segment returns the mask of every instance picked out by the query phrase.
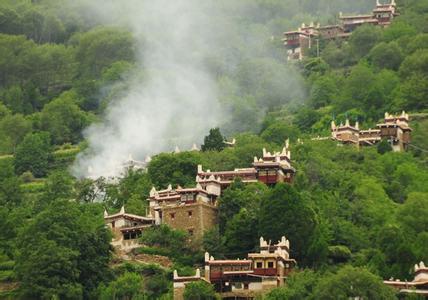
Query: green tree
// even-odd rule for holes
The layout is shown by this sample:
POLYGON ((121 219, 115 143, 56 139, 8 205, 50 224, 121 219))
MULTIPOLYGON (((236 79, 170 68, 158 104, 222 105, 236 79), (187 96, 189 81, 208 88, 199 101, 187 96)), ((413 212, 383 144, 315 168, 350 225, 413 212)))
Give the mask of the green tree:
POLYGON ((117 185, 112 185, 107 190, 108 198, 107 205, 118 210, 121 206, 125 205, 127 212, 142 215, 144 215, 147 207, 147 199, 149 196, 149 192, 153 185, 147 173, 142 170, 138 170, 128 169, 117 185))
POLYGON ((409 238, 399 226, 393 225, 387 225, 378 232, 376 241, 381 252, 385 258, 383 264, 377 268, 382 272, 380 274, 385 278, 395 277, 396 278, 408 278, 410 281, 409 266, 412 266, 417 259, 412 252, 412 245, 409 240, 409 238))
POLYGON ((383 139, 377 146, 377 152, 380 154, 384 154, 393 150, 392 147, 388 141, 388 140, 383 139))
POLYGON ((197 167, 201 162, 201 153, 194 151, 190 152, 172 153, 162 153, 154 156, 148 166, 148 174, 153 185, 157 187, 165 188, 169 185, 194 186, 197 172, 197 167))
POLYGON ((393 201, 389 199, 382 185, 374 178, 367 176, 360 181, 354 192, 356 197, 355 201, 351 204, 351 211, 353 212, 352 219, 356 224, 364 226, 368 228, 375 228, 381 226, 391 219, 394 212, 395 205, 393 201))
POLYGON ((423 49, 427 49, 428 47, 428 34, 417 34, 409 43, 407 49, 409 53, 412 53, 416 51, 417 50, 423 49))
POLYGON ((233 257, 239 256, 242 257, 246 257, 247 253, 254 252, 258 241, 258 227, 256 215, 252 212, 250 212, 246 209, 242 208, 239 213, 235 214, 227 223, 224 235, 225 239, 225 243, 226 253, 233 253, 233 257))
POLYGON ((36 42, 41 42, 43 26, 44 20, 44 16, 38 8, 34 6, 30 6, 23 12, 21 21, 24 34, 30 39, 36 42))
POLYGON ((19 17, 20 17, 15 9, 11 7, 6 6, 2 6, 1 8, 0 6, 0 14, 2 21, 0 25, 0 32, 12 35, 15 34, 19 34, 20 32, 20 28, 19 17))
MULTIPOLYGON (((83 286, 83 297, 87 299, 92 298, 100 282, 104 282, 111 278, 111 271, 109 267, 112 251, 110 243, 112 238, 110 231, 106 226, 102 217, 103 206, 99 204, 92 204, 80 205, 74 202, 73 205, 79 209, 79 214, 76 216, 80 226, 76 229, 79 235, 78 239, 70 247, 78 250, 79 256, 77 262, 77 267, 79 270, 79 275, 78 282, 83 286)), ((61 206, 61 203, 52 205, 56 205, 61 206)))
POLYGON ((331 103, 333 98, 337 97, 339 90, 337 86, 337 80, 335 77, 328 75, 324 75, 315 80, 311 87, 310 96, 310 100, 311 104, 314 108, 318 108, 326 106, 331 103))
POLYGON ((57 170, 51 173, 50 173, 46 180, 44 192, 42 194, 37 200, 36 204, 36 208, 40 211, 44 209, 49 205, 54 202, 61 200, 70 200, 74 198, 74 191, 73 189, 74 185, 73 180, 70 174, 65 171, 57 170))
POLYGON ((424 216, 428 211, 428 194, 426 193, 413 192, 409 194, 407 199, 398 212, 398 218, 399 222, 403 225, 405 229, 415 233, 420 233, 428 231, 428 220, 424 216))
POLYGON ((393 42, 389 43, 380 43, 373 47, 368 55, 369 59, 373 64, 376 68, 381 69, 385 68, 393 70, 398 70, 403 59, 402 53, 397 43, 393 42))
POLYGON ((234 76, 241 91, 245 91, 245 93, 254 97, 257 101, 258 107, 265 109, 272 109, 280 106, 290 101, 297 99, 301 99, 302 95, 302 90, 295 87, 301 84, 301 76, 291 77, 287 75, 294 70, 282 60, 277 60, 268 56, 269 57, 253 57, 241 60, 236 69, 234 76))
POLYGON ((316 295, 316 299, 345 299, 358 297, 366 299, 397 299, 395 295, 395 291, 391 288, 385 285, 380 277, 376 276, 366 269, 362 268, 356 268, 349 266, 342 267, 336 274, 325 275, 321 278, 314 291, 313 295, 316 295))
POLYGON ((215 226, 215 227, 209 230, 204 233, 202 242, 203 250, 210 253, 210 255, 214 256, 215 257, 220 258, 224 257, 225 252, 224 245, 224 240, 220 234, 218 226, 215 226))
POLYGON ((11 112, 4 104, 0 102, 0 120, 6 116, 10 115, 11 113, 11 112))
POLYGON ((105 190, 105 179, 101 177, 96 180, 93 180, 88 178, 84 178, 76 181, 75 185, 76 195, 77 200, 83 203, 92 203, 98 199, 101 199, 101 194, 103 194, 105 190))
POLYGON ((428 75, 416 74, 412 74, 409 78, 405 80, 399 85, 397 89, 397 93, 394 105, 395 105, 396 109, 415 110, 422 110, 428 108, 428 88, 426 84, 428 79, 428 75))
POLYGON ((381 30, 378 26, 364 25, 356 29, 349 38, 349 42, 351 46, 351 50, 358 59, 366 55, 381 38, 381 30))
POLYGON ((31 109, 26 100, 26 98, 23 90, 21 86, 17 85, 13 85, 8 88, 1 91, 1 96, 3 100, 10 110, 11 110, 15 113, 20 113, 22 114, 31 112, 31 109))
POLYGON ((244 185, 241 179, 237 178, 230 186, 230 187, 225 190, 219 202, 219 226, 220 234, 224 234, 227 222, 236 214, 240 211, 241 208, 244 204, 244 198, 242 194, 242 190, 244 189, 244 185))
POLYGON ((160 273, 161 272, 157 271, 158 273, 152 274, 152 275, 145 278, 144 282, 144 286, 145 292, 147 295, 149 299, 163 299, 162 296, 166 296, 169 291, 170 287, 170 281, 168 277, 164 274, 165 272, 160 273))
POLYGON ((311 128, 320 118, 320 113, 315 110, 305 107, 301 107, 295 115, 294 123, 298 126, 299 129, 303 131, 307 131, 311 129, 311 128))
POLYGON ((353 109, 359 109, 366 112, 365 114, 370 117, 378 116, 378 110, 384 107, 386 99, 383 89, 379 85, 377 76, 369 66, 362 64, 353 67, 350 74, 346 79, 342 90, 342 94, 340 98, 336 99, 334 103, 339 111, 345 111, 353 109))
POLYGON ((12 161, 4 160, 0 160, 0 205, 5 206, 12 207, 20 204, 22 199, 22 191, 20 187, 21 182, 17 176, 15 175, 14 168, 12 161))
POLYGON ((145 232, 141 239, 144 244, 149 246, 153 246, 170 250, 173 256, 184 254, 188 248, 186 248, 187 235, 184 231, 176 230, 172 229, 166 225, 162 225, 157 227, 148 228, 145 232))
POLYGON ((88 125, 90 121, 87 114, 80 110, 80 108, 75 104, 63 99, 59 98, 46 105, 41 113, 41 128, 51 134, 53 143, 55 144, 72 143, 78 143, 81 139, 83 129, 88 125))
POLYGON ((76 53, 76 58, 79 63, 77 78, 74 85, 80 94, 84 96, 84 100, 81 104, 81 107, 86 110, 95 110, 99 108, 99 98, 97 94, 100 87, 100 80, 103 72, 109 68, 115 63, 119 61, 132 63, 135 59, 135 42, 130 32, 124 30, 119 28, 101 26, 92 29, 83 34, 75 35, 71 38, 70 42, 77 46, 76 53))
POLYGON ((338 47, 338 46, 335 42, 331 42, 327 44, 327 46, 322 50, 321 55, 322 59, 327 62, 330 66, 336 68, 344 66, 351 55, 350 54, 350 50, 349 46, 342 45, 342 47, 338 47))
POLYGON ((301 272, 292 273, 290 277, 287 280, 287 286, 271 290, 266 296, 266 300, 291 300, 310 299, 314 299, 317 297, 312 293, 315 287, 320 279, 320 275, 308 269, 306 269, 301 272))
POLYGON ((108 264, 110 256, 110 236, 102 220, 102 208, 94 212, 68 200, 59 200, 51 203, 25 226, 19 233, 17 248, 16 268, 18 277, 21 283, 21 290, 23 298, 47 298, 58 297, 62 299, 73 299, 80 298, 90 293, 108 273, 108 264))
POLYGON ((203 281, 199 281, 195 282, 191 282, 187 284, 184 291, 183 296, 185 300, 209 300, 216 299, 218 298, 216 294, 212 285, 203 281))
POLYGON ((10 142, 10 152, 16 151, 16 146, 23 141, 24 137, 32 130, 32 126, 30 121, 29 121, 20 114, 9 115, 9 114, 0 119, 0 134, 4 134, 4 135, 10 142))
POLYGON ((102 73, 105 68, 110 66, 117 61, 125 61, 132 62, 134 59, 134 42, 130 33, 117 28, 109 27, 97 27, 79 36, 77 36, 78 40, 77 58, 80 63, 80 73, 86 78, 98 78, 102 73))
POLYGON ((105 300, 115 299, 116 300, 141 299, 144 299, 144 290, 143 279, 139 274, 126 272, 113 281, 106 287, 101 286, 100 290, 100 299, 105 300))
POLYGON ((399 71, 402 77, 407 78, 411 77, 415 75, 426 77, 428 74, 428 49, 424 49, 422 50, 417 50, 412 54, 406 57, 401 66, 399 71))
POLYGON ((389 27, 384 30, 383 35, 383 39, 387 41, 388 42, 395 40, 397 40, 403 37, 407 37, 416 35, 417 31, 413 26, 405 22, 401 22, 398 20, 393 22, 389 27))
POLYGON ((62 42, 66 34, 64 26, 60 20, 55 16, 51 14, 44 16, 44 18, 43 25, 41 30, 42 30, 40 38, 43 42, 49 43, 58 42, 62 42))
POLYGON ((204 139, 204 143, 205 144, 201 145, 201 150, 204 151, 211 151, 209 150, 219 151, 223 150, 225 147, 224 141, 225 139, 222 135, 219 128, 211 128, 209 134, 204 139))
POLYGON ((307 256, 314 238, 314 232, 317 226, 314 211, 303 202, 301 195, 297 192, 295 188, 287 184, 278 183, 271 191, 269 191, 263 199, 261 204, 259 220, 259 234, 266 239, 274 241, 280 240, 282 235, 291 241, 291 256, 301 261, 311 258, 307 256))
POLYGON ((276 143, 278 145, 283 145, 286 139, 291 139, 289 140, 295 141, 297 138, 299 134, 299 130, 295 127, 291 125, 286 124, 284 121, 277 121, 268 127, 261 133, 261 137, 268 142, 272 143, 276 143))
POLYGON ((49 162, 52 157, 52 149, 50 143, 50 138, 49 133, 43 132, 38 133, 30 134, 25 136, 24 140, 18 145, 15 156, 15 169, 17 174, 21 174, 29 170, 35 177, 42 177, 46 175, 49 166, 49 162))
POLYGON ((260 120, 263 115, 262 111, 261 111, 254 96, 250 95, 240 96, 232 95, 234 96, 226 95, 222 100, 224 104, 226 110, 230 112, 225 117, 227 118, 221 126, 226 129, 228 134, 236 132, 257 132, 260 120))
POLYGON ((258 215, 260 207, 261 200, 265 195, 267 191, 267 186, 261 183, 245 185, 240 178, 236 178, 232 184, 225 190, 219 201, 218 207, 219 211, 219 226, 220 234, 224 234, 227 224, 234 216, 240 212, 241 208, 245 208, 252 214, 258 215))

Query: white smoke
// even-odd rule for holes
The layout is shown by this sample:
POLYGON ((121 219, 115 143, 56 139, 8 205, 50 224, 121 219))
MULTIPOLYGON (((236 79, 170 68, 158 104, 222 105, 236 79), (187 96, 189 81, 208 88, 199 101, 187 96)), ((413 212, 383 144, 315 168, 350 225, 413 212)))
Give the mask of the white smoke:
POLYGON ((198 52, 209 46, 209 32, 204 30, 205 15, 196 1, 121 1, 117 0, 100 6, 96 5, 97 13, 106 18, 111 17, 117 19, 126 16, 126 25, 131 27, 137 41, 138 63, 144 70, 144 82, 136 80, 132 82, 128 93, 121 99, 116 99, 107 110, 103 123, 93 125, 86 131, 85 135, 89 143, 89 150, 79 157, 73 169, 77 176, 107 177, 119 175, 121 164, 131 155, 137 159, 143 160, 146 155, 150 155, 163 151, 170 151, 177 145, 190 148, 193 143, 200 143, 202 138, 212 126, 217 126, 221 115, 217 98, 215 81, 205 69, 198 52))
MULTIPOLYGON (((244 1, 236 1, 240 4, 235 6, 227 1, 211 0, 81 0, 85 5, 86 14, 106 24, 114 23, 130 28, 137 42, 138 64, 144 74, 144 80, 130 78, 130 89, 125 96, 111 102, 101 123, 92 125, 84 134, 89 144, 89 149, 79 156, 73 168, 73 172, 76 176, 109 177, 120 175, 122 163, 131 155, 138 160, 163 151, 172 151, 177 144, 181 149, 189 149, 193 143, 200 144, 210 128, 221 125, 229 117, 219 100, 221 94, 213 70, 206 69, 212 57, 215 61, 214 68, 229 70, 236 68, 237 61, 257 56, 264 51, 266 42, 271 42, 271 37, 267 31, 252 29, 259 35, 248 37, 242 24, 242 8, 248 9, 244 1), (232 40, 239 41, 241 48, 230 55, 219 55, 232 40), (225 10, 231 15, 227 18, 222 18, 225 10), (231 6, 225 9, 225 5, 231 6)), ((283 95, 299 94, 302 86, 285 70, 277 80, 282 88, 287 87, 288 93, 284 92, 283 95)), ((256 11, 254 7, 250 11, 256 11)))

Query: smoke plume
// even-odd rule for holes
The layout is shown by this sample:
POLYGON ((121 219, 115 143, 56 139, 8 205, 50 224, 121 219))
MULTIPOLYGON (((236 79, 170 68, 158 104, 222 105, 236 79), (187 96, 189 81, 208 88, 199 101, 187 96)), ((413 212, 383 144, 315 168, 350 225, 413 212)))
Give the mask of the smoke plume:
MULTIPOLYGON (((151 155, 164 151, 172 151, 177 144, 182 149, 189 149, 193 143, 199 144, 210 128, 220 125, 227 117, 226 109, 219 102, 221 92, 219 89, 212 65, 206 64, 210 57, 215 57, 232 38, 241 35, 245 38, 245 34, 236 30, 235 22, 239 21, 239 11, 236 12, 237 19, 221 19, 223 1, 179 0, 126 0, 112 0, 108 1, 87 1, 85 8, 90 15, 104 23, 114 23, 130 28, 137 42, 138 69, 144 70, 144 81, 129 75, 129 89, 123 97, 114 100, 107 109, 102 122, 91 126, 84 132, 90 148, 79 156, 73 168, 73 172, 76 176, 107 177, 120 175, 121 165, 131 155, 138 160, 143 160, 147 155, 151 155)), ((264 39, 262 43, 258 43, 255 39, 246 39, 247 48, 245 52, 239 51, 239 55, 253 56, 260 51, 261 45, 271 38, 267 32, 261 31, 264 39)), ((224 58, 223 65, 214 67, 226 69, 235 67, 234 63, 238 58, 232 55, 224 58)), ((280 86, 293 86, 293 93, 298 95, 300 88, 299 84, 289 84, 294 81, 283 78, 278 81, 280 86)))
POLYGON ((122 99, 116 99, 107 110, 103 122, 90 127, 85 134, 89 144, 89 150, 79 157, 73 172, 78 175, 103 176, 117 176, 121 165, 131 155, 136 159, 143 160, 145 156, 172 149, 177 145, 190 148, 193 143, 198 143, 203 135, 212 127, 218 125, 220 114, 214 80, 205 69, 197 52, 210 38, 200 29, 204 22, 202 12, 194 9, 200 6, 194 1, 114 1, 107 4, 103 3, 93 7, 99 17, 116 19, 132 29, 137 42, 138 67, 144 69, 145 81, 131 80, 129 91, 122 99))

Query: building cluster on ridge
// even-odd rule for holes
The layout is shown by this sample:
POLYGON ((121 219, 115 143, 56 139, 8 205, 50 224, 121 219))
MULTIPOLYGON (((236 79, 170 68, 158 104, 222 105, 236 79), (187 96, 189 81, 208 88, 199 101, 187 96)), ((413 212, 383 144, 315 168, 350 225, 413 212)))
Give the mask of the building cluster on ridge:
POLYGON ((273 288, 284 286, 286 278, 296 265, 296 261, 290 257, 290 242, 284 236, 276 244, 272 244, 261 237, 259 247, 260 251, 256 253, 249 253, 246 259, 236 259, 218 260, 206 253, 205 254, 205 266, 202 274, 198 268, 194 276, 179 276, 178 272, 174 270, 174 299, 179 300, 183 299, 183 294, 186 284, 197 281, 204 281, 213 285, 216 291, 222 298, 245 299, 253 299, 273 288))
POLYGON ((308 50, 315 46, 319 39, 330 40, 345 39, 358 27, 365 24, 384 27, 389 26, 394 18, 398 15, 395 0, 391 0, 391 3, 383 4, 377 0, 376 5, 371 14, 363 15, 358 15, 344 16, 341 12, 339 16, 340 24, 321 26, 318 22, 318 24, 311 23, 307 25, 303 23, 301 27, 296 30, 287 32, 284 33, 284 43, 288 51, 288 60, 300 60, 304 58, 308 50))
POLYGON ((345 124, 336 125, 333 120, 331 124, 331 137, 332 139, 344 144, 352 144, 358 147, 363 146, 371 146, 376 144, 382 140, 386 140, 390 143, 393 150, 396 151, 401 151, 406 150, 411 140, 411 132, 412 130, 409 126, 409 115, 403 111, 400 115, 391 115, 386 112, 383 122, 376 125, 376 129, 360 130, 358 121, 353 127, 347 118, 345 124))
POLYGON ((206 231, 214 227, 217 223, 218 200, 223 192, 236 178, 240 178, 243 183, 249 183, 262 182, 268 185, 273 185, 279 182, 291 183, 296 171, 291 164, 291 154, 288 140, 281 151, 272 153, 263 148, 263 154, 261 158, 255 157, 251 168, 239 168, 228 171, 218 171, 204 170, 202 166, 198 165, 195 181, 195 187, 185 188, 178 186, 174 189, 170 184, 166 189, 158 190, 154 187, 151 189, 148 200, 149 204, 149 209, 145 217, 139 217, 125 213, 124 208, 117 214, 109 215, 105 211, 105 221, 115 233, 113 244, 122 250, 129 250, 138 246, 137 239, 141 235, 145 228, 156 225, 165 224, 173 228, 185 231, 194 239, 200 239, 206 231))
MULTIPOLYGON (((230 186, 237 177, 246 184, 262 182, 268 185, 274 185, 279 182, 292 183, 296 171, 292 165, 289 143, 287 140, 282 151, 272 153, 263 148, 261 158, 255 157, 251 167, 224 171, 211 171, 198 164, 195 186, 190 188, 176 187, 169 185, 166 189, 158 190, 154 187, 150 191, 148 199, 148 209, 145 216, 126 213, 123 206, 118 213, 112 214, 104 213, 104 220, 113 233, 112 246, 120 252, 127 252, 141 246, 139 239, 147 229, 158 225, 165 224, 174 229, 186 231, 191 239, 200 240, 205 232, 217 225, 218 201, 226 188, 230 186)), ((217 293, 223 298, 246 299, 255 299, 274 288, 284 286, 289 275, 296 268, 296 261, 290 257, 290 241, 283 237, 274 245, 260 237, 259 252, 248 253, 246 259, 217 259, 205 253, 205 263, 203 269, 196 269, 195 276, 181 276, 174 270, 173 282, 174 300, 182 300, 186 285, 192 282, 204 281, 212 285, 217 293)), ((347 119, 345 124, 336 125, 334 120, 331 125, 331 138, 341 143, 354 145, 358 147, 366 145, 374 145, 384 139, 390 142, 395 151, 405 150, 410 142, 409 116, 404 111, 399 115, 392 115, 385 113, 384 121, 378 124, 375 129, 361 130, 357 121, 353 127, 347 119)), ((415 278, 412 282, 390 279, 383 282, 394 288, 401 294, 414 293, 428 297, 428 268, 422 263, 415 265, 415 278)))

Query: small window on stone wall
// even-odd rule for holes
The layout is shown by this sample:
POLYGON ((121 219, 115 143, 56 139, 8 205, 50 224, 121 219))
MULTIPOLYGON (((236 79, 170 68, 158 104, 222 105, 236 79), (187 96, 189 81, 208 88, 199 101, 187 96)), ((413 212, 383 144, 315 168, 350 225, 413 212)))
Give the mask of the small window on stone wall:
POLYGON ((175 213, 170 213, 170 216, 173 221, 175 218, 175 213))
POLYGON ((188 211, 188 217, 191 218, 193 213, 192 211, 188 211))
POLYGON ((188 232, 189 236, 193 236, 194 234, 194 230, 193 229, 189 229, 188 232))

